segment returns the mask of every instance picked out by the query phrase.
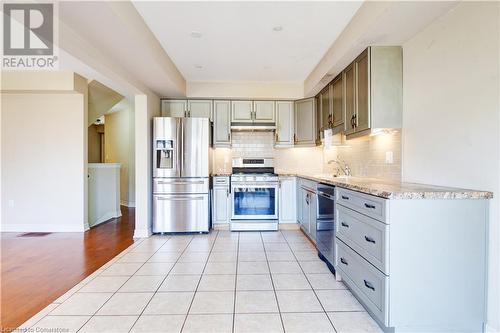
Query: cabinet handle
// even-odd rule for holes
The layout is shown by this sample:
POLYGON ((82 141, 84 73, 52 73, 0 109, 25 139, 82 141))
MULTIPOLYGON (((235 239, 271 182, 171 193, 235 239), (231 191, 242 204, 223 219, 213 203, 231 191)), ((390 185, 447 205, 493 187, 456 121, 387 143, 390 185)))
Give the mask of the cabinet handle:
POLYGON ((354 114, 353 119, 353 128, 356 128, 357 127, 356 120, 357 116, 358 115, 354 114))
POLYGON ((347 265, 348 265, 348 262, 343 258, 340 259, 340 260, 342 264, 347 265))
POLYGON ((371 283, 369 281, 365 280, 364 281, 365 288, 366 286, 367 288, 372 290, 375 291, 375 289, 371 283))
POLYGON ((230 141, 230 133, 228 133, 227 136, 227 141, 230 141))
POLYGON ((364 204, 366 208, 375 209, 376 208, 375 205, 373 205, 365 203, 366 204, 364 204))
POLYGON ((341 198, 345 200, 349 200, 349 197, 342 195, 341 198))
POLYGON ((349 225, 343 222, 341 222, 341 226, 348 228, 349 228, 349 225))
POLYGON ((371 238, 367 236, 364 236, 364 237, 367 242, 375 244, 376 243, 375 240, 374 240, 371 238))

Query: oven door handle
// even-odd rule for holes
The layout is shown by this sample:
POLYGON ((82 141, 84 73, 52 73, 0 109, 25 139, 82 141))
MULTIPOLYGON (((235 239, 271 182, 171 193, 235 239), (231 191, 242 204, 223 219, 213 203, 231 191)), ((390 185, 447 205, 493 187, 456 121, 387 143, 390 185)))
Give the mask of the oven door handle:
POLYGON ((331 200, 334 200, 334 197, 330 195, 323 192, 318 191, 317 193, 318 195, 331 200))

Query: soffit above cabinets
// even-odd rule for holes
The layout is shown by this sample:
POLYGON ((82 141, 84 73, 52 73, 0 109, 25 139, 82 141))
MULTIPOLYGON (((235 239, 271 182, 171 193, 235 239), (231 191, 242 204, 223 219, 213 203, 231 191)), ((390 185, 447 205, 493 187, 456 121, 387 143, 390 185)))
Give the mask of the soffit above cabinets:
POLYGON ((302 82, 336 39, 355 14, 362 2, 305 2, 141 2, 137 1, 133 3, 140 14, 187 81, 217 81, 302 82))

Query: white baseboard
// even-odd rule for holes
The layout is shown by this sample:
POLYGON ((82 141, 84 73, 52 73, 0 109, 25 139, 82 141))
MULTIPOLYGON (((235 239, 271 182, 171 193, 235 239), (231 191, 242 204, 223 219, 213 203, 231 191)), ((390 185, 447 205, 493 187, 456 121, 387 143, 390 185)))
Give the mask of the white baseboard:
POLYGON ((83 222, 78 225, 69 225, 65 224, 61 225, 55 224, 4 224, 0 225, 0 231, 3 232, 85 232, 84 226, 83 222))
POLYGON ((121 217, 121 211, 119 210, 117 211, 115 211, 107 212, 100 217, 95 221, 92 221, 89 223, 91 228, 110 219, 114 218, 121 217))
POLYGON ((229 223, 217 223, 219 224, 213 224, 212 226, 214 231, 215 230, 227 230, 231 229, 229 227, 229 223))
POLYGON ((125 206, 131 208, 135 208, 135 202, 133 201, 126 201, 122 200, 124 201, 120 201, 120 205, 125 206))
POLYGON ((300 225, 297 223, 280 223, 279 225, 279 229, 282 230, 298 230, 300 229, 300 225))
POLYGON ((485 332, 488 333, 499 333, 500 331, 500 329, 496 329, 487 323, 485 325, 485 332))
POLYGON ((151 230, 149 229, 135 229, 133 238, 146 238, 151 236, 152 234, 151 230))

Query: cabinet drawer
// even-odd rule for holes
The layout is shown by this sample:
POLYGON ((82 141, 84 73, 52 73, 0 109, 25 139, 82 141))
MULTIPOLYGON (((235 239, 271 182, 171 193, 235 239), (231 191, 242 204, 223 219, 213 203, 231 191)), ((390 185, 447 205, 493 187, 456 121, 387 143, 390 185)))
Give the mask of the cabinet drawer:
POLYGON ((389 226, 371 218, 337 204, 336 209, 336 228, 337 232, 336 236, 343 241, 376 267, 384 273, 388 275, 389 271, 388 248, 389 226))
POLYGON ((309 179, 300 178, 299 187, 300 188, 304 188, 316 193, 317 188, 317 184, 315 181, 307 180, 309 179))
POLYGON ((379 271, 350 248, 337 238, 336 241, 336 269, 340 270, 341 276, 358 297, 363 304, 382 322, 387 326, 389 325, 388 318, 388 296, 389 278, 379 271))
POLYGON ((153 181, 153 193, 156 194, 181 193, 209 193, 209 178, 155 178, 153 181))
POLYGON ((229 186, 229 177, 227 176, 214 176, 213 179, 213 185, 216 186, 229 186))
POLYGON ((386 200, 381 198, 341 188, 337 188, 337 203, 342 205, 353 209, 361 213, 376 219, 382 222, 387 223, 386 216, 386 200))

